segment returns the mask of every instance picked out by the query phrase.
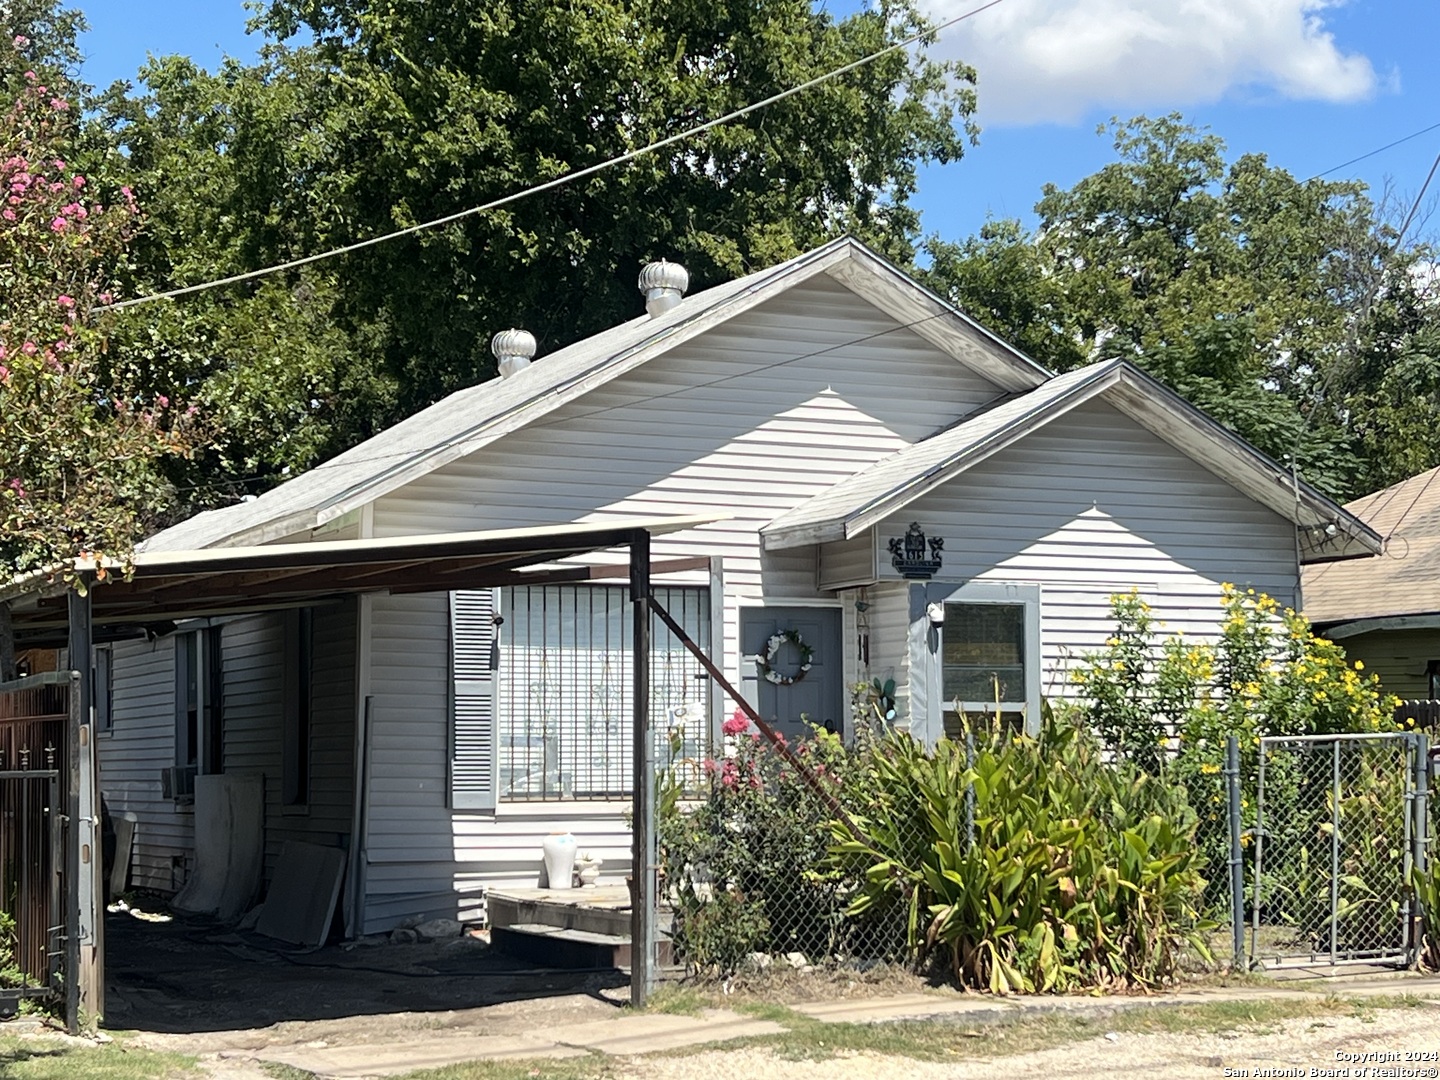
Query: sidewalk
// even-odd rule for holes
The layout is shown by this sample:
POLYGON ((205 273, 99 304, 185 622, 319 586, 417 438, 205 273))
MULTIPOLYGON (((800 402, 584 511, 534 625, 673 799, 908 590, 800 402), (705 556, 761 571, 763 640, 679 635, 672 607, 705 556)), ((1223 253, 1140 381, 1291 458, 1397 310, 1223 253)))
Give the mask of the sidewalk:
MULTIPOLYGON (((221 1052, 220 1061, 234 1065, 271 1062, 292 1066, 328 1080, 364 1080, 470 1061, 580 1057, 595 1053, 627 1057, 784 1032, 784 1025, 722 1009, 705 1009, 696 1015, 626 1014, 556 1030, 517 1035, 439 1034, 422 1042, 414 1041, 346 1047, 318 1043, 221 1052)), ((1102 1014, 1137 1008, 1158 1008, 1228 1001, 1301 1000, 1318 996, 1365 997, 1403 995, 1440 999, 1440 977, 1400 974, 1382 977, 1293 981, 1274 986, 1248 984, 1145 996, 1103 997, 999 997, 938 992, 794 1005, 795 1012, 821 1022, 862 1024, 963 1018, 983 1022, 1066 1011, 1102 1014)))

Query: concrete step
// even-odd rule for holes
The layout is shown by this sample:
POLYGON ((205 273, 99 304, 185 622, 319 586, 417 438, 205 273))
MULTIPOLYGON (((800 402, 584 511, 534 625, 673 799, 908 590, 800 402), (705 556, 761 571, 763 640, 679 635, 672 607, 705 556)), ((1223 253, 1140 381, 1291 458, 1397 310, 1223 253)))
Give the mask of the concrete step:
MULTIPOLYGON (((576 970, 610 968, 628 969, 631 963, 632 938, 628 935, 561 927, 540 923, 517 923, 506 926, 491 925, 491 943, 495 949, 509 956, 543 966, 576 970)), ((656 946, 658 961, 661 965, 670 965, 674 953, 669 937, 662 934, 657 937, 656 946)))

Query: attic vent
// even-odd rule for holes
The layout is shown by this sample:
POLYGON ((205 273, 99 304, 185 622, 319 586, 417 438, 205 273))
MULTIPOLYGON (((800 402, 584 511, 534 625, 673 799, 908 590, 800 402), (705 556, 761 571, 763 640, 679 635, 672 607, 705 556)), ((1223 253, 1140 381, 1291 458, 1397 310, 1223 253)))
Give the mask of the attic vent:
POLYGON ((537 350, 536 338, 526 330, 510 329, 496 334, 491 340, 491 349, 498 361, 499 374, 504 377, 508 378, 529 365, 537 350))
POLYGON ((676 306, 682 298, 689 284, 689 276, 685 268, 678 264, 661 260, 646 265, 641 271, 638 284, 646 299, 646 311, 652 318, 657 317, 676 306))

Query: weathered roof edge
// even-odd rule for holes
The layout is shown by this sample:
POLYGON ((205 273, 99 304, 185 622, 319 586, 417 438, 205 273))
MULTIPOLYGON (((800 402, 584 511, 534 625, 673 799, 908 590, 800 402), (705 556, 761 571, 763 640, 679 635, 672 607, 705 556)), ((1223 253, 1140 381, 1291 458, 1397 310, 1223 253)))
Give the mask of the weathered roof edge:
MULTIPOLYGON (((1317 552, 1316 558, 1348 558, 1381 553, 1382 538, 1365 523, 1305 481, 1298 481, 1265 454, 1128 361, 1111 359, 1056 378, 1071 381, 1058 395, 1014 416, 972 442, 965 439, 967 427, 983 425, 988 412, 972 417, 926 441, 901 450, 852 478, 858 482, 871 470, 890 467, 940 440, 956 442, 956 451, 842 513, 807 519, 804 504, 787 511, 761 530, 766 549, 777 549, 853 538, 942 484, 1087 401, 1103 395, 1128 416, 1229 483, 1301 528, 1335 524, 1344 535, 1339 544, 1355 543, 1358 552, 1338 546, 1332 554, 1317 552), (1175 421, 1206 439, 1220 454, 1201 458, 1176 438, 1175 421)), ((1044 393, 1043 386, 1013 401, 1044 393)))

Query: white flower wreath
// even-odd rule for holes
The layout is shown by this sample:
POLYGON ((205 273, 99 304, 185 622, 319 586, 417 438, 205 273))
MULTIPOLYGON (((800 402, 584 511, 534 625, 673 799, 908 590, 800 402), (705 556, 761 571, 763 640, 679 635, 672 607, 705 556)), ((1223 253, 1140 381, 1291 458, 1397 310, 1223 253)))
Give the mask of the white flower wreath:
POLYGON ((785 630, 772 635, 768 640, 765 652, 758 660, 759 671, 767 681, 773 684, 784 686, 791 685, 801 680, 811 668, 814 655, 813 650, 795 630, 785 630), (794 645, 799 652, 801 662, 794 675, 786 675, 776 670, 774 665, 782 649, 788 644, 794 645))

